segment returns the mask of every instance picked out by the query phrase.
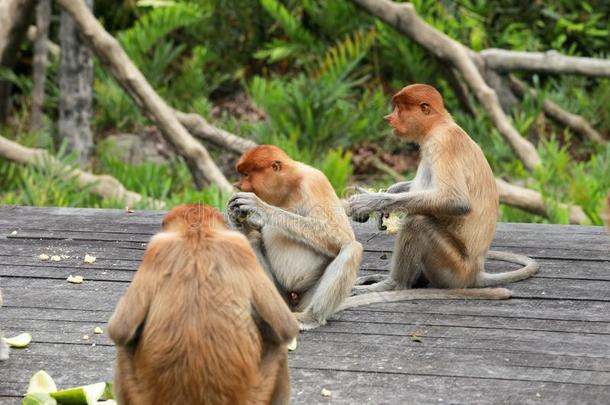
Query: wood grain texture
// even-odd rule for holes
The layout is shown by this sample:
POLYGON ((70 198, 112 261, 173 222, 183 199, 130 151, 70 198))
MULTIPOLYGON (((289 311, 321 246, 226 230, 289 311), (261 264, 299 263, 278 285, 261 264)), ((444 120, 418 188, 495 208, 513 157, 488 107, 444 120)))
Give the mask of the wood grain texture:
MULTIPOLYGON (((343 404, 450 403, 479 404, 506 403, 565 404, 610 402, 610 238, 603 227, 564 226, 521 224, 499 224, 493 248, 529 254, 540 260, 540 271, 534 278, 510 285, 515 298, 504 301, 416 301, 378 304, 337 313, 326 326, 300 334, 298 349, 288 356, 292 374, 292 397, 295 404, 343 404), (330 398, 320 395, 322 387, 332 391, 330 398)), ((9 337, 28 330, 34 337, 29 348, 12 350, 10 361, 0 364, 0 405, 19 403, 31 375, 41 368, 50 373, 61 388, 111 379, 115 353, 107 334, 95 335, 92 330, 99 325, 105 332, 107 321, 137 268, 149 238, 158 228, 164 212, 138 212, 131 214, 115 210, 0 207, 0 281, 6 304, 0 311, 0 325, 9 337), (59 262, 40 261, 39 254, 64 255, 59 262), (83 275, 83 285, 70 284, 65 281, 68 275, 83 275), (96 256, 96 263, 84 264, 84 254, 96 256)), ((356 235, 366 248, 362 266, 362 274, 387 273, 391 257, 393 237, 377 232, 371 224, 354 224, 356 235)), ((513 269, 511 264, 489 261, 489 272, 513 269)))

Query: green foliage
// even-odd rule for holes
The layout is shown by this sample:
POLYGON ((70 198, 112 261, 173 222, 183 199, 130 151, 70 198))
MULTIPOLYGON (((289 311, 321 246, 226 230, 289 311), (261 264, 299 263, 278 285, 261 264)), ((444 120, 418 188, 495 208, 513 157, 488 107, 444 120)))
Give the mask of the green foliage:
MULTIPOLYGON (((444 96, 446 106, 456 120, 482 148, 496 175, 539 189, 552 214, 549 220, 509 207, 500 207, 503 221, 566 222, 569 214, 558 203, 581 205, 592 223, 600 224, 599 206, 610 184, 610 150, 593 144, 540 117, 543 102, 547 97, 569 111, 584 116, 601 134, 610 134, 610 80, 569 75, 552 76, 524 74, 519 77, 537 90, 537 97, 527 95, 511 111, 512 122, 520 134, 537 144, 544 166, 530 174, 496 130, 472 93, 467 96, 478 115, 472 116, 455 94, 448 66, 386 24, 365 13, 348 0, 166 0, 115 2, 98 0, 95 12, 109 31, 113 33, 156 91, 175 109, 198 112, 220 126, 265 143, 277 144, 293 157, 322 169, 339 194, 352 179, 352 146, 384 142, 383 151, 398 152, 403 146, 385 141, 390 132, 381 118, 390 110, 390 95, 408 83, 421 82, 435 85, 444 96), (213 105, 243 89, 266 115, 265 121, 252 123, 233 118, 230 109, 218 111, 213 105)), ((437 29, 477 51, 490 47, 535 51, 555 49, 566 54, 608 58, 610 47, 610 8, 605 0, 540 2, 529 3, 512 0, 468 0, 454 1, 412 0, 419 15, 437 29)), ((94 87, 95 105, 93 126, 98 143, 94 171, 113 175, 132 190, 166 202, 169 206, 182 202, 202 201, 222 207, 226 198, 214 188, 196 191, 186 164, 180 160, 163 164, 128 165, 117 159, 111 145, 101 142, 106 132, 137 131, 150 124, 109 73, 96 62, 94 87)), ((74 181, 52 167, 37 169, 0 162, 0 203, 122 207, 120 202, 103 200, 79 189, 74 181)), ((19 142, 48 149, 69 165, 75 160, 61 148, 53 148, 54 129, 49 125, 39 133, 28 133, 27 128, 32 81, 29 67, 31 50, 25 45, 20 66, 14 71, 0 70, 0 79, 12 82, 14 111, 9 129, 19 134, 19 142)), ((57 61, 52 59, 47 80, 45 112, 52 121, 58 111, 57 61)))
POLYGON ((320 169, 328 178, 338 195, 342 195, 344 192, 348 184, 353 173, 351 165, 351 153, 345 153, 341 148, 334 150, 330 150, 321 162, 319 166, 320 169))
MULTIPOLYGON (((206 67, 217 59, 216 55, 203 46, 194 46, 189 50, 185 44, 178 44, 171 38, 177 31, 202 23, 211 17, 209 9, 195 3, 167 2, 165 6, 149 9, 133 26, 119 34, 121 44, 130 58, 142 72, 150 84, 166 99, 172 101, 175 108, 186 108, 192 104, 203 105, 202 101, 228 77, 223 71, 207 72, 206 67)), ((96 67, 95 95, 98 106, 95 125, 105 128, 113 128, 121 130, 142 126, 146 122, 129 97, 106 71, 99 66, 96 67)))

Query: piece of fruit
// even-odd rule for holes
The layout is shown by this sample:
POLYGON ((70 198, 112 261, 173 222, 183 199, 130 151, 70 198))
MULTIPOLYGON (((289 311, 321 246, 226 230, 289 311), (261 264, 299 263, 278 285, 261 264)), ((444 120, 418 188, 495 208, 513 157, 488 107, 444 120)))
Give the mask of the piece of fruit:
POLYGON ((4 340, 10 347, 15 348, 23 348, 28 346, 32 339, 32 336, 28 333, 23 333, 21 334, 11 338, 5 338, 4 340))
POLYGON ((27 394, 22 401, 21 405, 57 405, 57 401, 47 393, 37 392, 38 393, 27 394))
POLYGON ((106 388, 106 383, 104 382, 68 389, 50 393, 50 395, 63 405, 94 405, 101 398, 104 393, 106 388))
POLYGON ((38 256, 41 261, 45 261, 49 260, 49 256, 48 255, 43 253, 38 256))
POLYGON ((287 348, 289 351, 293 351, 296 350, 297 346, 297 341, 296 337, 288 344, 287 348))
POLYGON ((103 334, 103 330, 99 327, 95 327, 94 332, 96 334, 103 334))
POLYGON ((52 255, 50 259, 51 261, 55 261, 57 262, 61 260, 61 257, 58 255, 54 255, 53 256, 52 255))
POLYGON ((27 392, 27 394, 42 393, 48 393, 52 392, 57 391, 56 385, 50 375, 43 370, 40 370, 33 375, 30 380, 27 392))
MULTIPOLYGON (((106 385, 102 398, 106 400, 114 400, 114 396, 113 383, 111 382, 107 382, 106 385)), ((109 405, 111 404, 107 402, 106 404, 109 405)))

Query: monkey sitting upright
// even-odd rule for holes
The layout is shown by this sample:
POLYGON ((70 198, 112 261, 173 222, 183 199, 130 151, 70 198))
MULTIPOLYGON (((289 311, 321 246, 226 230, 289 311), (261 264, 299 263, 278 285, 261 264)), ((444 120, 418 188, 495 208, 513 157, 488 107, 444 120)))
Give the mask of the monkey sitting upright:
POLYGON ((286 345, 298 334, 298 325, 292 314, 257 262, 245 236, 225 228, 223 216, 215 209, 202 205, 183 205, 175 208, 166 215, 160 232, 151 239, 140 266, 124 296, 120 300, 109 322, 108 333, 117 346, 117 361, 114 378, 116 395, 120 404, 166 405, 171 404, 287 404, 290 395, 286 345))
MULTIPOLYGON (((522 280, 533 275, 539 269, 536 262, 524 256, 501 252, 488 251, 494 236, 498 214, 499 198, 492 171, 479 147, 446 111, 441 94, 432 85, 414 84, 404 88, 393 97, 394 110, 386 119, 396 135, 420 145, 421 159, 414 181, 398 183, 384 193, 365 193, 352 196, 348 201, 350 214, 357 220, 361 218, 367 219, 371 212, 387 213, 393 211, 403 212, 407 214, 395 241, 390 276, 383 278, 373 276, 358 279, 357 284, 373 281, 378 283, 356 286, 355 293, 378 292, 410 288, 423 277, 434 287, 447 288, 487 287, 522 280), (494 274, 485 272, 484 266, 486 257, 525 265, 520 270, 494 274)), ((495 289, 502 294, 507 290, 495 289)))
POLYGON ((343 206, 325 175, 317 169, 292 159, 278 147, 271 145, 259 145, 244 153, 235 165, 241 180, 235 185, 241 192, 235 194, 228 203, 228 219, 231 226, 247 235, 263 267, 291 308, 295 313, 301 329, 311 329, 325 324, 328 317, 334 314, 341 303, 350 293, 359 269, 363 248, 356 240, 343 206))

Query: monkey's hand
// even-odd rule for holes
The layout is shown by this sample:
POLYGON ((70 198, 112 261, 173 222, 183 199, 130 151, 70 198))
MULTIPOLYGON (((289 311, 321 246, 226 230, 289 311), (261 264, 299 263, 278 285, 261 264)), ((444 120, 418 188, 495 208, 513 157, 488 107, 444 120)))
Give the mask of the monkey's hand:
POLYGON ((242 218, 243 222, 252 229, 256 230, 260 230, 267 221, 267 219, 270 214, 272 207, 258 198, 254 193, 248 192, 238 192, 229 200, 228 209, 232 211, 237 211, 242 218))
POLYGON ((366 222, 372 212, 381 212, 388 213, 388 207, 393 201, 394 195, 387 193, 364 193, 362 194, 358 194, 353 196, 348 199, 349 208, 348 212, 353 219, 360 222, 366 222))

